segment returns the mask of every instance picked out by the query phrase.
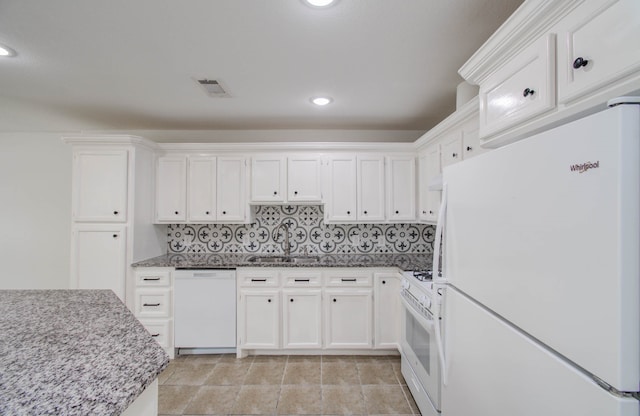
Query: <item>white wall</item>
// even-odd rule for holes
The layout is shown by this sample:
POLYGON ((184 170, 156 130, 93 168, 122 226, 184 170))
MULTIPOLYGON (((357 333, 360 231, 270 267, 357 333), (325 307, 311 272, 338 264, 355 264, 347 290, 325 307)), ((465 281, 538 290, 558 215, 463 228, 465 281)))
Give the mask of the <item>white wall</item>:
POLYGON ((70 273, 71 180, 72 159, 71 146, 65 145, 60 139, 60 134, 30 133, 11 134, 0 132, 0 251, 0 289, 64 289, 69 287, 70 273))

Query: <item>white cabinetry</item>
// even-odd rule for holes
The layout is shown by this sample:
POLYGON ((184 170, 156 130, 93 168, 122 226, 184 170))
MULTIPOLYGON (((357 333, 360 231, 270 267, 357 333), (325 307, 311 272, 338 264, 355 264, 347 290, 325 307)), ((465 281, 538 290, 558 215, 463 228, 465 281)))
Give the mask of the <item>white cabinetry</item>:
POLYGON ((485 137, 501 131, 554 108, 555 104, 555 37, 549 34, 531 45, 513 58, 502 67, 480 84, 480 136, 485 137))
POLYGON ((374 273, 375 297, 374 313, 375 331, 375 341, 374 346, 377 348, 397 348, 400 340, 400 300, 399 298, 401 275, 397 272, 374 273))
POLYGON ((191 156, 170 155, 158 157, 156 172, 156 223, 201 223, 220 222, 241 223, 249 221, 249 208, 246 198, 246 158, 231 156, 220 157, 210 156, 191 156))
POLYGON ((271 203, 284 202, 286 194, 286 157, 272 156, 253 156, 251 166, 251 202, 271 203))
POLYGON ((375 221, 380 222, 385 220, 385 171, 384 156, 368 155, 362 155, 357 157, 357 203, 358 209, 357 213, 359 221, 375 221))
POLYGON ((570 102, 609 84, 615 81, 636 73, 640 68, 640 3, 636 0, 591 0, 586 2, 566 17, 561 23, 558 29, 558 99, 560 103, 570 102))
POLYGON ((287 167, 288 191, 287 198, 289 202, 322 202, 321 175, 321 159, 316 155, 298 155, 287 157, 287 167))
POLYGON ((126 227, 118 224, 76 224, 72 231, 72 244, 73 248, 71 262, 72 288, 87 289, 111 289, 125 302, 126 248, 126 227))
POLYGON ((187 158, 183 156, 162 156, 157 159, 156 178, 156 220, 159 222, 169 223, 182 222, 186 221, 187 215, 187 158))
POLYGON ((215 157, 190 157, 188 163, 188 187, 187 191, 188 199, 188 221, 193 223, 204 222, 213 222, 216 218, 216 188, 217 166, 215 157))
POLYGON ((419 179, 420 189, 420 220, 427 222, 436 222, 437 220, 440 202, 440 191, 429 189, 429 186, 436 180, 437 176, 441 174, 441 152, 439 143, 434 143, 426 148, 424 152, 420 157, 419 161, 420 165, 420 175, 419 179))
POLYGON ((245 289, 241 291, 240 299, 239 320, 239 346, 243 348, 260 349, 280 349, 280 291, 258 290, 245 289))
POLYGON ((321 327, 322 318, 321 295, 321 289, 283 289, 283 348, 321 348, 322 344, 321 327))
POLYGON ((325 314, 326 318, 325 331, 325 348, 335 348, 339 349, 352 348, 371 348, 372 344, 372 289, 358 289, 344 290, 336 289, 325 290, 325 314))
POLYGON ((416 217, 416 181, 415 160, 415 156, 387 156, 387 206, 388 218, 390 221, 397 222, 415 221, 416 217))
POLYGON ((80 150, 73 153, 73 220, 77 222, 125 222, 127 217, 128 165, 128 150, 80 150))
POLYGON ((172 359, 174 358, 173 324, 172 293, 172 268, 137 268, 135 272, 135 299, 134 314, 146 328, 154 339, 161 345, 172 359))
POLYGON ((461 161, 463 156, 462 151, 462 131, 457 131, 452 134, 444 138, 441 143, 441 161, 443 169, 448 166, 454 163, 461 161))

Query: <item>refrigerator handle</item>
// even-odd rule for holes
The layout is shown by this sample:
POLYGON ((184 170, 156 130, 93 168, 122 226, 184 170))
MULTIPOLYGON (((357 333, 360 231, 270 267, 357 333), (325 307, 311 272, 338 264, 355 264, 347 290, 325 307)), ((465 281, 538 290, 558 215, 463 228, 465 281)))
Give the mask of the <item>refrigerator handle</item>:
POLYGON ((442 283, 447 282, 440 272, 440 265, 441 245, 444 228, 445 216, 447 204, 447 185, 445 182, 443 185, 442 198, 438 216, 435 234, 433 256, 433 274, 435 283, 441 282, 442 283))

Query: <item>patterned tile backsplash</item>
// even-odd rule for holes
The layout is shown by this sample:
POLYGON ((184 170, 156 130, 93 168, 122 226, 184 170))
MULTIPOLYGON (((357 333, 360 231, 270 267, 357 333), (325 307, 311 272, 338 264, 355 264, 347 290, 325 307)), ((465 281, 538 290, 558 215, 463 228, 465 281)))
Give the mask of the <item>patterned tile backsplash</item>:
POLYGON ((284 206, 257 206, 254 224, 173 224, 168 226, 168 253, 250 253, 279 254, 283 253, 284 227, 278 227, 282 223, 286 224, 289 230, 291 253, 325 254, 370 253, 432 253, 435 228, 430 225, 413 223, 409 224, 324 224, 323 206, 305 206, 286 205, 284 206))

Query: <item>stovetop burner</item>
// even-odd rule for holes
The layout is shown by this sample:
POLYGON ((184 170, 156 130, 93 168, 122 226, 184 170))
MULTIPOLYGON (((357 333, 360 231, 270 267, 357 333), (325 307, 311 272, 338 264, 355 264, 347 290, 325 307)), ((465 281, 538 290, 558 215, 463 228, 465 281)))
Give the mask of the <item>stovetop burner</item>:
POLYGON ((425 270, 423 271, 415 271, 414 270, 413 275, 417 280, 425 282, 428 281, 432 281, 433 276, 431 275, 433 274, 432 270, 425 270))

